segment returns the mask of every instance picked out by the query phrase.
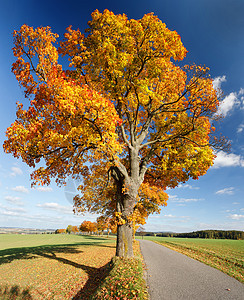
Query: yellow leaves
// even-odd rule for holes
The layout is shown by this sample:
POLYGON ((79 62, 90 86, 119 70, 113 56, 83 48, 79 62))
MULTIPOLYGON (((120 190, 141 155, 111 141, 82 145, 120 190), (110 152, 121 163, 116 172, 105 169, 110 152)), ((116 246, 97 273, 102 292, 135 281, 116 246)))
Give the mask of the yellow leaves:
POLYGON ((126 220, 123 216, 121 212, 115 212, 114 215, 116 222, 117 225, 121 225, 126 224, 126 220))
MULTIPOLYGON (((81 194, 74 199, 77 211, 87 210, 104 214, 112 219, 115 229, 116 224, 127 221, 143 224, 150 213, 160 211, 160 207, 167 204, 166 186, 175 187, 180 182, 203 175, 212 163, 214 156, 209 144, 209 136, 214 129, 209 120, 218 107, 218 99, 211 79, 207 76, 208 68, 193 65, 184 67, 177 66, 174 61, 183 59, 187 52, 177 32, 169 30, 153 13, 147 14, 140 20, 129 19, 124 14, 116 15, 108 10, 101 13, 97 10, 92 13, 92 17, 85 35, 69 26, 59 47, 56 43, 57 35, 52 33, 50 27, 41 27, 34 29, 24 24, 20 30, 14 32, 15 46, 13 50, 17 60, 13 65, 13 71, 18 81, 31 101, 29 108, 25 110, 20 103, 17 109, 17 119, 7 130, 7 139, 4 145, 5 151, 20 157, 32 167, 42 159, 47 167, 36 170, 32 176, 34 182, 49 183, 52 178, 56 178, 57 183, 63 183, 68 175, 78 179, 83 174, 84 180, 79 189, 81 194), (118 171, 117 178, 124 178, 145 173, 144 181, 139 191, 140 198, 137 202, 132 214, 126 219, 124 215, 115 214, 117 193, 122 197, 129 195, 132 189, 129 185, 132 181, 122 182, 119 193, 111 182, 112 175, 111 169, 118 171), (63 70, 63 66, 57 63, 59 54, 68 58, 70 70, 63 70)), ((139 180, 132 178, 135 185, 143 180, 143 175, 139 180)))

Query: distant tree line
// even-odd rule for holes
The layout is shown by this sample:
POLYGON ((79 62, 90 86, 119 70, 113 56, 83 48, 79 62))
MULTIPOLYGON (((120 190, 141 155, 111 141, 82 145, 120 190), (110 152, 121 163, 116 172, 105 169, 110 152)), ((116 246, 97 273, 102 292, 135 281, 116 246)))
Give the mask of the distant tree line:
POLYGON ((81 233, 84 234, 94 234, 103 235, 105 231, 106 231, 109 236, 109 233, 115 234, 117 230, 117 226, 113 221, 112 219, 108 217, 107 217, 102 216, 98 217, 96 222, 86 221, 86 220, 81 223, 79 227, 70 225, 65 229, 56 229, 55 234, 66 234, 64 233, 73 234, 81 233))
POLYGON ((232 231, 214 230, 201 230, 203 231, 198 231, 187 233, 179 233, 165 232, 161 233, 145 232, 144 235, 150 236, 154 236, 171 237, 190 238, 197 238, 216 239, 229 239, 240 240, 244 240, 244 232, 242 231, 238 231, 230 230, 232 231))

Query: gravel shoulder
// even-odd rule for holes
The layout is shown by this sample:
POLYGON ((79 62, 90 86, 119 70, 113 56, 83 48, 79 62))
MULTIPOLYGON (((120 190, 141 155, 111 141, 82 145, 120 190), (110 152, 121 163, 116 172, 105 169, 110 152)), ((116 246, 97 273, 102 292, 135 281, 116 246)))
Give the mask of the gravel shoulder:
POLYGON ((227 299, 232 300, 244 300, 244 285, 235 279, 225 274, 218 270, 204 264, 163 246, 147 240, 140 240, 140 244, 141 250, 147 270, 147 283, 149 286, 149 290, 150 300, 158 300, 162 299, 169 300, 192 300, 223 300, 227 299))

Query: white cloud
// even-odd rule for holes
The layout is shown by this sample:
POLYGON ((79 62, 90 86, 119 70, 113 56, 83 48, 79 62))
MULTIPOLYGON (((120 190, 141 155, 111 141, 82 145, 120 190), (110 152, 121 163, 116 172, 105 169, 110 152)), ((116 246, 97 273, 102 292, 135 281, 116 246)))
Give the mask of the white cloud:
POLYGON ((18 175, 23 175, 23 174, 22 170, 18 167, 12 167, 11 170, 12 172, 9 174, 14 177, 18 175))
POLYGON ((23 208, 19 207, 14 207, 14 208, 3 205, 0 202, 0 213, 1 215, 14 216, 23 216, 23 212, 24 213, 27 211, 23 208))
POLYGON ((19 216, 19 213, 18 213, 14 211, 4 211, 0 214, 10 216, 19 216))
POLYGON ((242 104, 241 109, 244 109, 244 89, 242 88, 241 88, 238 94, 238 96, 240 96, 241 104, 241 106, 242 104))
POLYGON ((216 113, 216 115, 223 115, 225 118, 229 112, 236 106, 240 104, 240 102, 236 93, 232 92, 224 98, 222 102, 220 102, 220 104, 216 113))
POLYGON ((38 187, 34 189, 41 192, 51 192, 54 190, 50 187, 46 187, 42 186, 43 187, 38 187))
POLYGON ((199 189, 199 187, 194 187, 188 184, 179 184, 178 187, 179 188, 185 189, 188 188, 192 190, 197 189, 199 189))
POLYGON ((221 190, 219 190, 216 192, 215 193, 215 194, 222 195, 222 194, 227 195, 233 195, 234 193, 234 187, 228 187, 230 188, 225 188, 221 190))
MULTIPOLYGON (((196 223, 195 230, 205 230, 209 229, 224 230, 243 230, 243 224, 242 220, 238 220, 237 222, 235 218, 234 221, 232 221, 228 220, 227 222, 215 223, 205 223, 201 222, 197 224, 196 223)), ((192 232, 192 229, 191 230, 192 232)))
POLYGON ((41 204, 37 204, 37 207, 40 207, 44 209, 54 211, 61 212, 67 214, 73 214, 73 207, 71 206, 62 206, 57 203, 51 202, 47 203, 41 204))
MULTIPOLYGON (((216 111, 216 115, 221 115, 225 117, 226 117, 228 113, 236 107, 241 106, 241 108, 244 108, 244 98, 242 95, 244 94, 244 90, 242 87, 237 94, 237 92, 232 92, 226 96, 224 98, 222 102, 221 100, 217 113, 216 111), (242 107, 241 105, 242 102, 242 107)), ((221 86, 223 82, 226 82, 226 76, 218 76, 220 77, 216 77, 213 81, 213 86, 215 90, 216 90, 219 97, 221 97, 222 93, 221 90, 221 86)))
POLYGON ((234 214, 230 215, 229 214, 229 218, 230 218, 234 220, 240 220, 244 218, 244 215, 234 214))
POLYGON ((182 223, 182 219, 190 219, 190 217, 188 216, 177 216, 170 214, 167 214, 163 215, 164 218, 175 219, 181 220, 182 223))
POLYGON ((13 188, 10 189, 17 192, 25 193, 29 193, 29 190, 23 186, 17 186, 13 188))
POLYGON ((214 78, 213 83, 213 85, 214 89, 218 91, 220 88, 221 90, 221 86, 222 82, 226 82, 226 76, 224 75, 225 76, 221 76, 214 78))
POLYGON ((12 208, 6 207, 6 209, 5 207, 6 211, 11 212, 25 212, 27 211, 23 208, 19 207, 12 208))
POLYGON ((178 203, 182 203, 195 202, 202 201, 205 199, 193 198, 179 198, 178 196, 174 195, 169 195, 169 199, 171 202, 178 203))
POLYGON ((240 124, 237 129, 237 133, 241 133, 244 129, 244 124, 240 124))
POLYGON ((244 159, 239 155, 238 155, 231 153, 229 154, 222 151, 219 151, 215 160, 214 159, 214 163, 213 168, 228 167, 235 167, 237 166, 244 167, 244 159))
POLYGON ((5 200, 12 204, 21 206, 25 204, 19 200, 22 198, 18 197, 10 196, 5 196, 5 200))
POLYGON ((169 215, 164 215, 164 217, 169 218, 175 218, 177 217, 171 214, 167 214, 169 215))

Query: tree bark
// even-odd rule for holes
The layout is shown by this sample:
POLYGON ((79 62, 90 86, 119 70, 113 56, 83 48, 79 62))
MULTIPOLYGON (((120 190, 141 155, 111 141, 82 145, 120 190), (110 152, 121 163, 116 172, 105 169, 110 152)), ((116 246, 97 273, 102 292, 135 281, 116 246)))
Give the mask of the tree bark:
POLYGON ((117 186, 117 195, 116 195, 118 219, 117 232, 117 237, 116 256, 123 257, 133 257, 133 226, 131 218, 133 214, 135 205, 138 198, 138 193, 139 187, 141 183, 139 179, 139 168, 138 147, 134 147, 130 146, 130 172, 127 172, 126 167, 122 168, 122 164, 112 169, 112 175, 114 179, 117 186))
POLYGON ((120 214, 120 219, 117 226, 117 239, 116 252, 116 256, 123 257, 133 257, 133 231, 132 220, 130 220, 130 218, 133 213, 134 208, 136 199, 135 190, 134 188, 133 190, 133 185, 130 185, 130 188, 124 193, 120 189, 121 194, 117 196, 117 210, 121 215, 120 214), (123 224, 120 223, 123 222, 123 224))
POLYGON ((126 257, 128 258, 133 257, 133 246, 132 227, 130 223, 129 225, 128 221, 126 224, 120 225, 117 226, 117 239, 116 252, 116 256, 122 257, 126 257))

